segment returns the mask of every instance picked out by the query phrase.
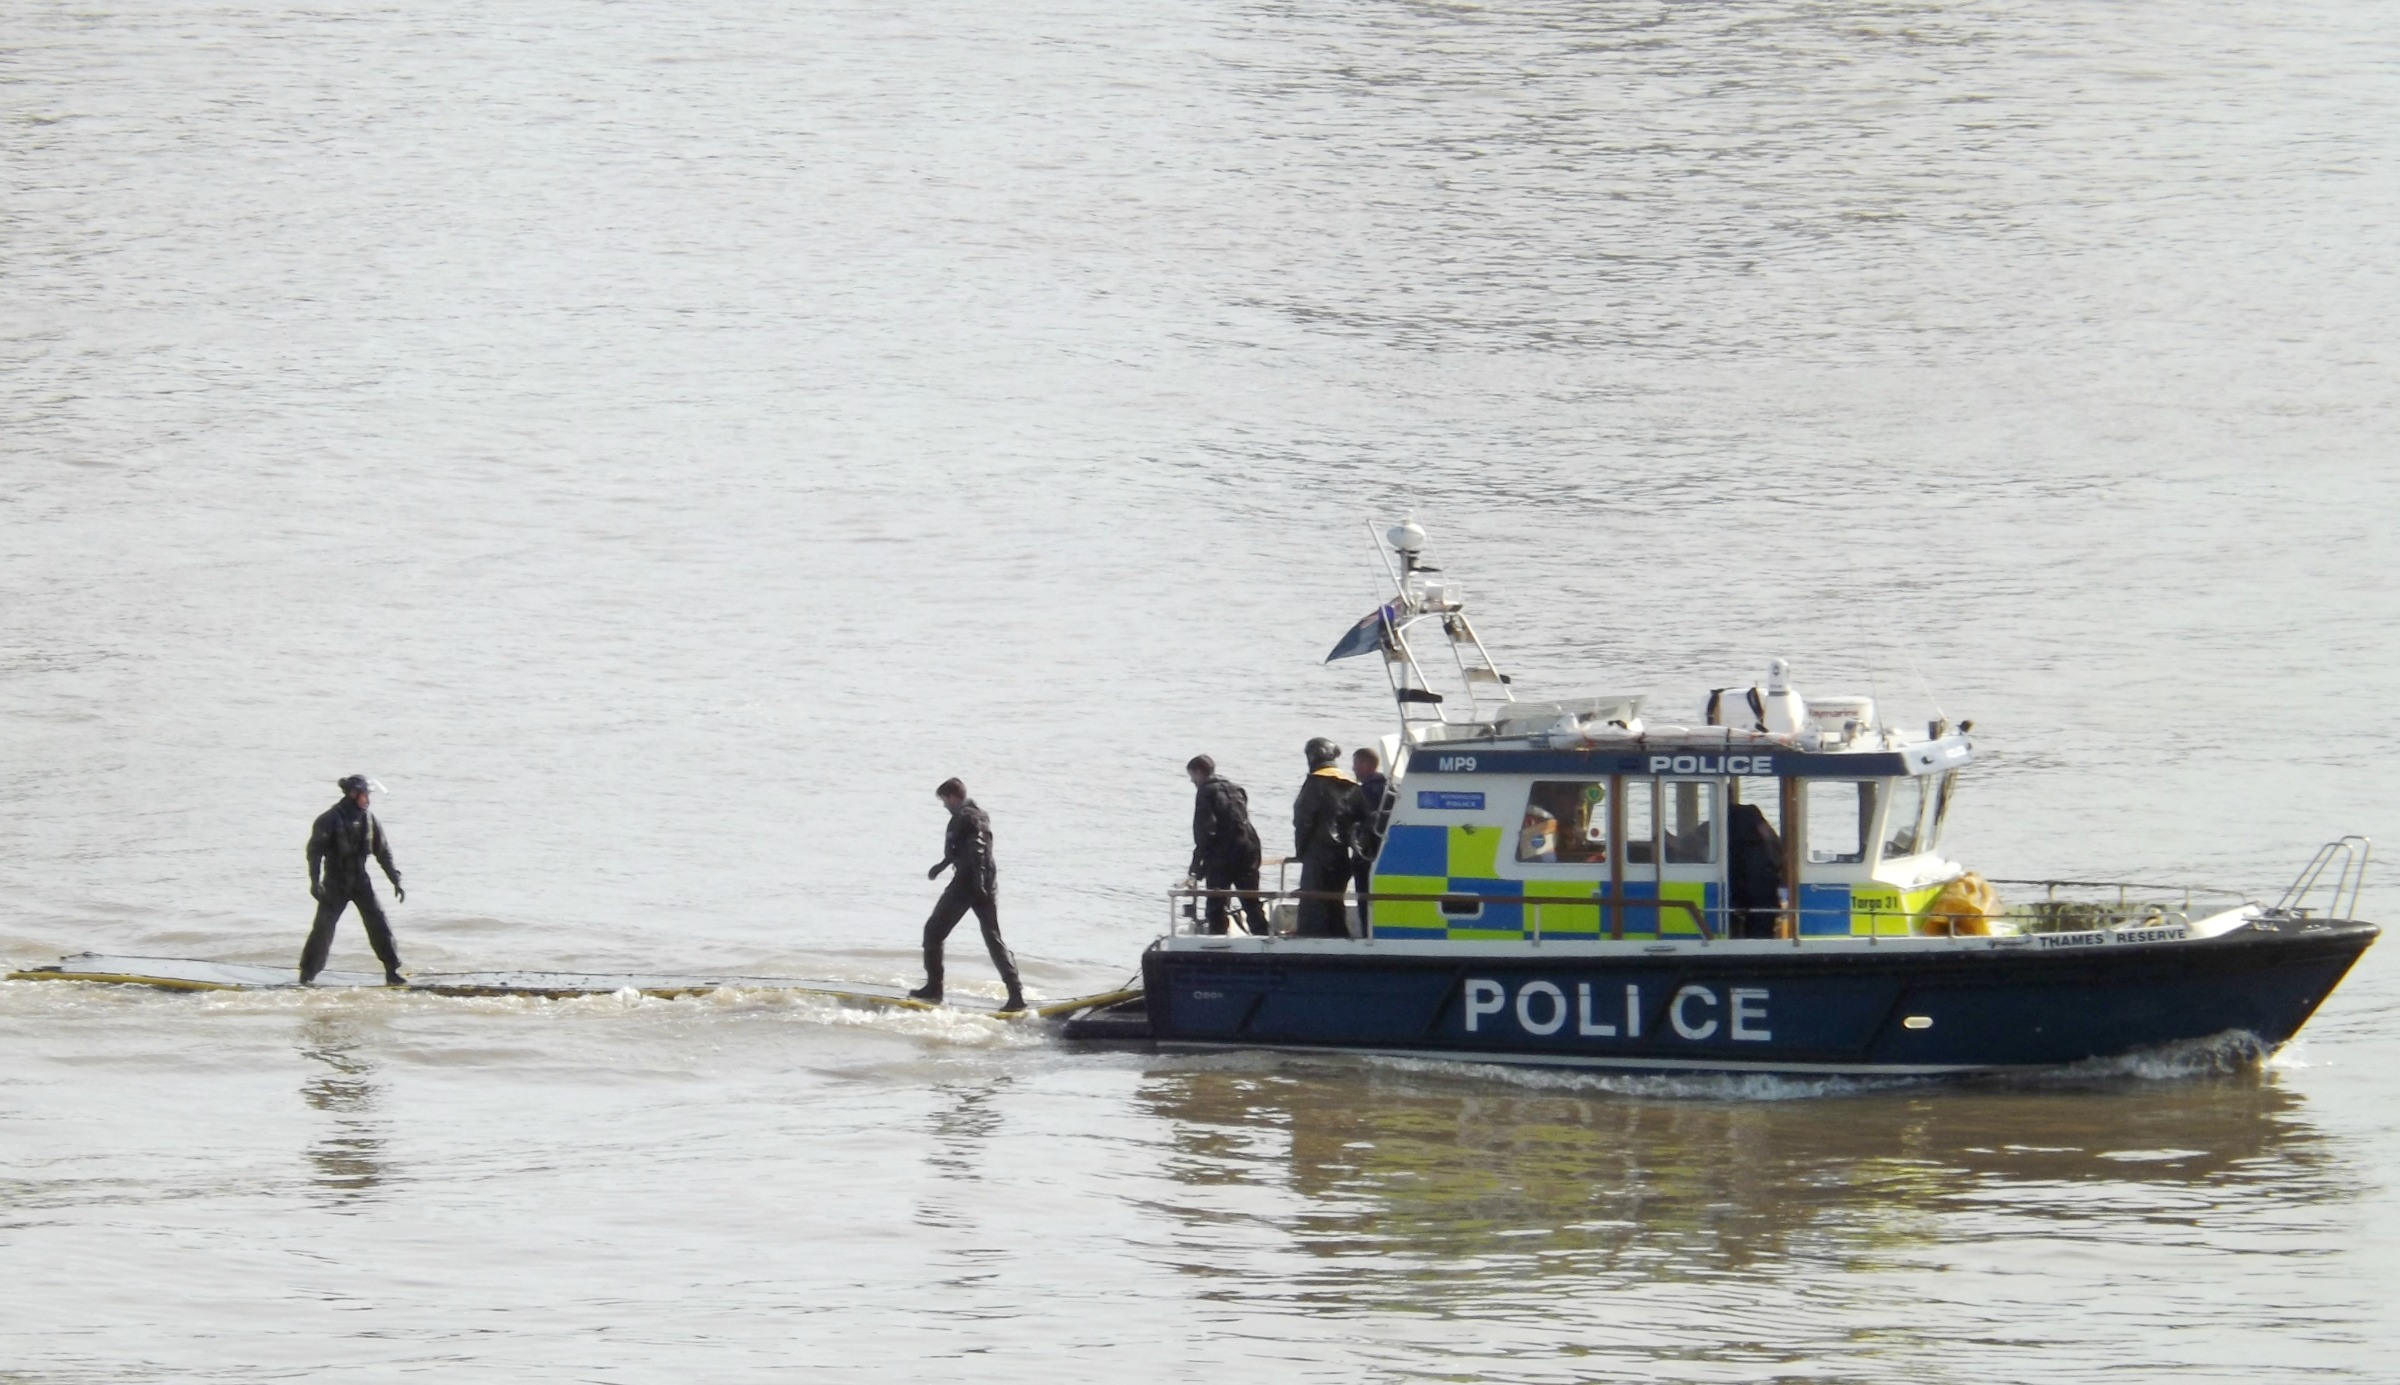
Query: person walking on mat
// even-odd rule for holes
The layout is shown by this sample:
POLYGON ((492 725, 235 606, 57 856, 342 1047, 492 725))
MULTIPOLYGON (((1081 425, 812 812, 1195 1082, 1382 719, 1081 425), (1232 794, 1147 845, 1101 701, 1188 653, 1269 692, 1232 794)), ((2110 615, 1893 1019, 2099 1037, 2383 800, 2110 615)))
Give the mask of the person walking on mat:
POLYGON ((996 871, 989 818, 967 795, 962 782, 954 777, 941 784, 935 793, 950 814, 943 859, 927 872, 927 879, 937 879, 945 868, 954 873, 924 926, 923 944, 926 984, 908 993, 911 999, 939 1003, 943 996, 944 965, 943 950, 948 935, 970 909, 977 917, 985 943, 1007 991, 1003 1012, 1026 1009, 1018 971, 1002 939, 996 912, 996 871))
POLYGON ((337 782, 345 797, 315 820, 307 847, 310 891, 319 904, 299 964, 299 983, 309 985, 325 967, 338 921, 346 906, 355 904, 374 953, 385 969, 385 985, 406 985, 389 927, 369 880, 367 865, 370 858, 377 862, 395 891, 396 902, 405 902, 405 891, 380 824, 369 809, 371 794, 381 787, 365 776, 353 774, 337 782))

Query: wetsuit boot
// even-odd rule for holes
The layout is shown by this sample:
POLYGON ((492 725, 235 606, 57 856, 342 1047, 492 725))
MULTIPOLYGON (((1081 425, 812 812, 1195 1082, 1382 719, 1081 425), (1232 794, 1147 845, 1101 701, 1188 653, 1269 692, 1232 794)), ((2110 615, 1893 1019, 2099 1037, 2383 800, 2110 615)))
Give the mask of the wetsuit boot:
POLYGON ((334 935, 340 917, 349 904, 348 892, 340 890, 334 882, 329 881, 316 888, 318 905, 298 966, 299 985, 310 985, 327 964, 334 935))
POLYGON ((963 893, 954 887, 945 890, 925 924, 922 945, 926 981, 924 985, 908 992, 908 998, 934 1004, 940 1004, 943 997, 944 965, 943 949, 947 937, 966 910, 963 893))
POLYGON ((364 879, 363 874, 355 887, 354 901, 373 951, 384 970, 386 986, 405 986, 407 981, 400 971, 400 963, 387 920, 371 888, 364 879))

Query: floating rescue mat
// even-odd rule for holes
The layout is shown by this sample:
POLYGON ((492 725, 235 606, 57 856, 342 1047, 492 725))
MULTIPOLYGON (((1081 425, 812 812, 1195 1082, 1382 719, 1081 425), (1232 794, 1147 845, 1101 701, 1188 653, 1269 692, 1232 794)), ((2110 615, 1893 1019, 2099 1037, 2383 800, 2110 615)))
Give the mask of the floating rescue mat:
POLYGON ((1996 889, 1980 875, 1970 871, 1949 882, 1933 900, 1918 920, 1918 933, 1939 936, 1988 936, 1991 931, 1990 921, 2003 913, 2003 905, 1996 889))
MULTIPOLYGON (((386 986, 376 974, 330 971, 319 974, 310 990, 379 990, 458 997, 517 997, 557 999, 611 995, 630 990, 649 998, 672 999, 723 991, 779 992, 856 1006, 911 1010, 955 1009, 1011 1021, 1063 1019, 1139 996, 1137 987, 1088 996, 1038 1002, 1021 1011, 1000 1011, 995 1000, 957 995, 947 1005, 915 999, 901 986, 864 982, 718 974, 660 975, 610 975, 524 971, 418 974, 399 987, 386 986)), ((300 990, 294 970, 287 966, 85 953, 61 959, 59 963, 7 972, 10 981, 70 981, 138 986, 177 991, 300 990)))

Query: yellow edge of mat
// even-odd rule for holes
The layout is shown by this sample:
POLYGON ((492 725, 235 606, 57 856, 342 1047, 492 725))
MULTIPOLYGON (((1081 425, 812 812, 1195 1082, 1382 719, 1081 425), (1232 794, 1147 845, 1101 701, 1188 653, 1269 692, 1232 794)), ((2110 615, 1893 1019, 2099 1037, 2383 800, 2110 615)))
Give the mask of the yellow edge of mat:
POLYGON ((51 971, 20 971, 8 973, 7 980, 42 981, 80 981, 147 986, 162 989, 191 991, 261 989, 265 987, 110 973, 71 973, 51 971))
POLYGON ((1144 992, 1139 988, 1129 988, 1063 1001, 1043 1003, 1032 1007, 1027 1011, 1013 1012, 1017 1016, 1028 1015, 1039 1018, 1051 1018, 1082 1010, 1113 1005, 1141 996, 1144 992))

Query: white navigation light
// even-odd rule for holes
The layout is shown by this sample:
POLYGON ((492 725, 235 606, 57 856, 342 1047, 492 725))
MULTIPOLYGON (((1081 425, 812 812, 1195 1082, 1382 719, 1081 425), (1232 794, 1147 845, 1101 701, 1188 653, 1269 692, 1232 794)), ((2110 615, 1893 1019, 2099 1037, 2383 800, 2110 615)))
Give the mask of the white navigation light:
POLYGON ((1387 531, 1386 538, 1390 546, 1397 552, 1412 559, 1421 552, 1426 541, 1425 531, 1417 524, 1412 515, 1404 519, 1402 523, 1387 531))

